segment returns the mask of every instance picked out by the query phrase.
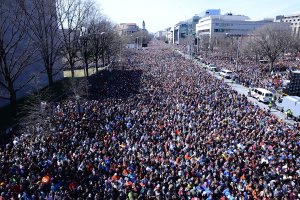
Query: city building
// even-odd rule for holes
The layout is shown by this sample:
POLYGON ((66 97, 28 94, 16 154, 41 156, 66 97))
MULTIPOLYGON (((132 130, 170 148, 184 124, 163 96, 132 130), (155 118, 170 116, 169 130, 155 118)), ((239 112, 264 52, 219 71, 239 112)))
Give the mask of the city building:
POLYGON ((300 35, 300 13, 296 13, 298 14, 282 15, 276 16, 275 21, 278 22, 282 22, 289 23, 292 29, 292 34, 295 35, 300 35))
POLYGON ((167 33, 167 37, 166 35, 167 38, 167 42, 170 44, 173 44, 173 36, 174 28, 172 27, 170 27, 166 29, 167 33))
POLYGON ((209 36, 210 40, 213 38, 224 37, 228 35, 230 35, 241 36, 250 34, 257 29, 267 24, 273 23, 273 19, 267 19, 256 21, 251 21, 249 17, 242 15, 234 15, 230 13, 223 15, 212 15, 201 18, 196 26, 196 29, 197 37, 200 38, 203 36, 209 36))
POLYGON ((215 15, 220 15, 221 14, 221 10, 219 9, 208 9, 203 12, 198 15, 201 17, 201 18, 206 16, 215 15))
POLYGON ((154 38, 165 41, 167 41, 167 37, 168 31, 166 30, 162 30, 164 31, 159 31, 154 34, 154 38))
POLYGON ((131 34, 136 32, 139 31, 139 28, 137 24, 135 23, 120 23, 117 28, 118 28, 119 34, 123 36, 126 36, 131 35, 131 34))
POLYGON ((186 38, 188 34, 188 25, 186 21, 182 21, 178 23, 174 26, 173 39, 173 43, 176 44, 180 44, 182 40, 186 38))
POLYGON ((220 9, 208 9, 198 15, 195 15, 191 18, 187 20, 179 22, 174 26, 173 37, 173 43, 176 44, 182 44, 183 41, 187 39, 193 41, 195 41, 196 35, 196 26, 200 19, 207 16, 215 15, 219 15, 221 11, 220 9))

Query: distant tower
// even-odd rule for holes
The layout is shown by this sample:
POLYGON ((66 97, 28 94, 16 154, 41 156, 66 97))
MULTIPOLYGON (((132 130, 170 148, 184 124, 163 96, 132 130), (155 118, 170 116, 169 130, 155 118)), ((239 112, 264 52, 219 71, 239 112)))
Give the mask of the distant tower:
POLYGON ((143 26, 143 30, 145 30, 145 21, 143 21, 142 26, 143 26))

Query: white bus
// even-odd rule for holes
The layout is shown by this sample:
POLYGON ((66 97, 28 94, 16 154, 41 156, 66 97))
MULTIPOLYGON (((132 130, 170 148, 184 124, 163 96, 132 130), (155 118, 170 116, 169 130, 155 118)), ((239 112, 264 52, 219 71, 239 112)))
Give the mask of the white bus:
POLYGON ((265 103, 269 103, 272 99, 273 97, 273 93, 265 89, 261 88, 253 88, 251 91, 251 96, 257 99, 259 99, 257 100, 265 103))

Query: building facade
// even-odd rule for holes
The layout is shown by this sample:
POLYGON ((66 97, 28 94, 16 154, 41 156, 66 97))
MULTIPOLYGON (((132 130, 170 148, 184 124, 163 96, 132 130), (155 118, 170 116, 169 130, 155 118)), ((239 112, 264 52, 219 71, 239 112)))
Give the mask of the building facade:
POLYGON ((167 31, 165 30, 161 31, 159 31, 154 34, 154 38, 159 39, 166 41, 167 39, 167 31))
POLYGON ((137 24, 135 23, 122 23, 120 24, 119 24, 118 28, 119 34, 123 36, 127 36, 131 35, 131 34, 136 32, 139 31, 139 28, 137 24))
POLYGON ((220 15, 221 14, 221 10, 219 9, 208 9, 198 15, 202 18, 206 16, 215 15, 220 15))
POLYGON ((172 27, 170 27, 166 29, 167 33, 167 37, 166 35, 167 38, 167 42, 170 44, 173 44, 173 36, 174 28, 172 27))
POLYGON ((188 23, 185 21, 183 21, 178 23, 174 26, 173 39, 173 43, 176 44, 180 44, 181 42, 181 40, 185 39, 188 35, 188 23))
POLYGON ((275 21, 280 22, 282 22, 289 23, 292 29, 292 33, 294 36, 298 35, 299 37, 300 33, 300 13, 295 14, 285 15, 276 16, 275 21))
POLYGON ((179 22, 174 26, 173 37, 173 43, 176 44, 182 44, 182 40, 183 41, 187 39, 190 40, 195 41, 196 35, 196 26, 201 18, 208 16, 215 15, 220 15, 221 10, 219 9, 208 9, 198 15, 195 15, 191 18, 187 20, 179 22))
POLYGON ((199 20, 198 24, 196 26, 196 32, 198 37, 205 36, 209 36, 209 38, 213 38, 224 37, 229 34, 230 35, 236 35, 241 36, 250 34, 257 29, 263 26, 274 22, 273 21, 272 19, 266 19, 258 21, 251 21, 249 17, 242 15, 232 15, 230 12, 229 14, 223 15, 213 15, 205 17, 199 20))

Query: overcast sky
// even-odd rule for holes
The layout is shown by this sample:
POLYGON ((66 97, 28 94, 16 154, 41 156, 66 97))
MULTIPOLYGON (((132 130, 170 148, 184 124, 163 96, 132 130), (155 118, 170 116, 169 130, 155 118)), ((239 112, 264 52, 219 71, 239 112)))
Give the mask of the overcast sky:
POLYGON ((146 24, 146 29, 151 32, 156 32, 175 25, 176 23, 190 18, 196 14, 201 13, 207 9, 221 9, 221 15, 230 12, 234 14, 240 14, 248 16, 252 19, 274 18, 276 15, 287 14, 300 13, 300 0, 96 0, 100 5, 103 13, 115 23, 137 23, 141 28, 143 19, 146 24))

